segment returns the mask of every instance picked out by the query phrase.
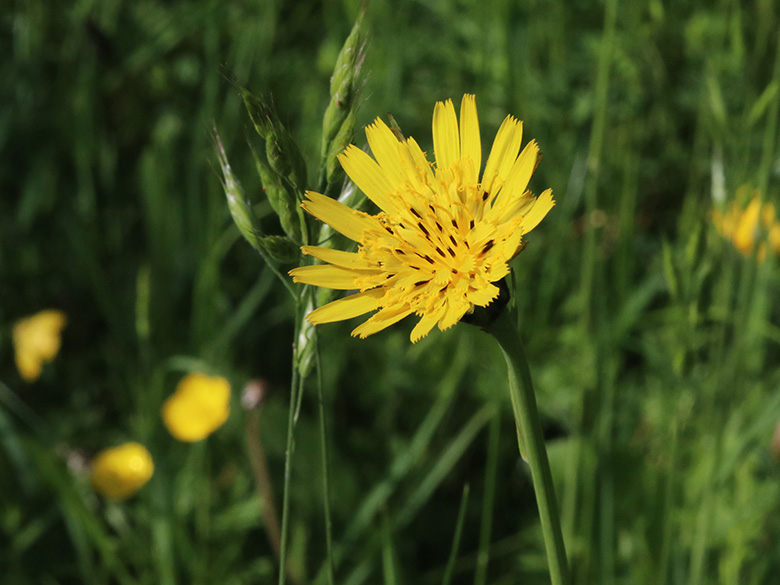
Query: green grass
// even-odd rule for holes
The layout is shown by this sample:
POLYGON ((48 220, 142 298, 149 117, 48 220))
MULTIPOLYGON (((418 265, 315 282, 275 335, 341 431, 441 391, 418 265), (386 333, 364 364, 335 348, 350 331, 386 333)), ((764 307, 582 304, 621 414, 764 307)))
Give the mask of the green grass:
MULTIPOLYGON (((250 378, 264 378, 271 390, 258 419, 278 509, 282 507, 296 307, 274 274, 234 227, 225 201, 210 129, 216 124, 231 163, 267 234, 282 232, 262 193, 247 139, 261 145, 225 71, 254 92, 272 94, 281 119, 302 149, 312 189, 319 179, 322 120, 336 57, 359 11, 358 1, 333 2, 104 0, 63 5, 17 0, 0 17, 0 190, 0 583, 234 584, 275 582, 279 567, 266 535, 248 453, 240 390, 250 378), (220 372, 234 384, 229 422, 201 444, 177 443, 161 424, 159 408, 185 371, 220 372), (99 449, 129 440, 145 443, 155 459, 155 476, 131 501, 108 504, 91 490, 85 464, 99 449), (60 353, 33 385, 23 384, 14 368, 10 329, 15 320, 47 307, 63 309, 69 318, 60 353)), ((514 294, 548 442, 574 584, 770 584, 780 571, 780 464, 771 443, 780 417, 780 275, 775 257, 759 265, 719 237, 708 219, 715 200, 730 200, 743 183, 761 188, 765 200, 780 204, 778 113, 780 109, 780 12, 774 2, 547 2, 402 0, 370 3, 365 20, 368 44, 354 142, 364 145, 363 125, 388 112, 430 153, 434 101, 476 92, 485 151, 508 112, 525 121, 525 140, 537 139, 545 156, 531 188, 553 187, 557 204, 514 263, 514 294)), ((464 324, 411 345, 406 322, 364 341, 349 337, 352 322, 318 328, 327 447, 334 583, 389 583, 550 583, 528 467, 518 456, 503 361, 486 335, 464 324)), ((328 582, 321 423, 315 375, 302 388, 287 495, 291 585, 328 582)))

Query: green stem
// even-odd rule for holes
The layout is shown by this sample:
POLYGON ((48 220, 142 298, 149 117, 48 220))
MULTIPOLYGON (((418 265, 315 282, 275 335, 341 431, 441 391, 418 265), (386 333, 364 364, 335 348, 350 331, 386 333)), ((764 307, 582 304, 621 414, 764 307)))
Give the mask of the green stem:
POLYGON ((552 585, 566 585, 570 582, 567 560, 553 483, 529 368, 522 343, 512 319, 503 314, 485 329, 497 340, 507 363, 509 382, 509 387, 518 433, 523 439, 524 456, 529 463, 541 521, 552 585))
MULTIPOLYGON (((302 389, 302 381, 298 369, 298 362, 299 348, 295 346, 293 358, 292 376, 290 388, 290 398, 285 458, 283 492, 281 536, 279 560, 280 559, 279 585, 285 585, 288 574, 288 565, 287 561, 288 543, 290 496, 290 484, 294 446, 295 409, 299 393, 302 389)), ((302 320, 302 305, 301 298, 296 298, 296 317, 295 332, 299 331, 302 320)), ((294 575, 289 575, 293 582, 297 581, 294 575)))
POLYGON ((315 330, 315 341, 316 345, 315 354, 317 378, 320 433, 320 441, 321 449, 323 493, 325 520, 326 558, 326 568, 329 585, 335 585, 332 538, 332 525, 330 505, 329 474, 327 428, 324 401, 321 358, 319 341, 315 330))

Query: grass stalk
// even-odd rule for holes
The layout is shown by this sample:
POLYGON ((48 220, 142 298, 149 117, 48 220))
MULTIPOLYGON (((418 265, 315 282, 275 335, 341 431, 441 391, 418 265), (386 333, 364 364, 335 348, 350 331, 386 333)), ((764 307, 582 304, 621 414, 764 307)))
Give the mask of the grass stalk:
MULTIPOLYGON (((299 348, 295 347, 294 352, 290 389, 290 399, 288 415, 288 423, 286 440, 281 527, 281 538, 279 560, 279 585, 285 585, 287 577, 287 563, 290 501, 290 486, 294 448, 294 441, 295 413, 299 395, 302 390, 303 381, 299 373, 297 356, 299 348)), ((296 301, 295 331, 299 331, 303 319, 302 308, 305 304, 302 300, 303 294, 296 301)), ((291 581, 295 582, 294 575, 290 575, 291 581)))
MULTIPOLYGON (((774 156, 778 117, 780 114, 780 92, 778 92, 773 99, 773 103, 768 112, 763 141, 761 162, 758 177, 758 186, 761 191, 763 197, 766 197, 774 156)), ((780 85, 780 39, 777 44, 777 51, 775 59, 772 82, 780 85)))
POLYGON ((461 538, 464 522, 469 493, 469 485, 466 484, 463 490, 459 512, 455 529, 451 551, 446 567, 442 585, 450 585, 451 582, 461 538))
POLYGON ((322 484, 324 508, 326 551, 326 572, 329 585, 335 585, 332 537, 332 524, 330 504, 329 473, 327 420, 325 411, 322 374, 321 356, 318 337, 315 330, 314 338, 315 342, 315 354, 317 379, 319 421, 321 457, 322 463, 322 484))
POLYGON ((498 469, 498 459, 500 440, 500 417, 496 413, 491 420, 489 430, 488 449, 485 476, 485 487, 483 499, 482 516, 480 529, 479 546, 477 554, 477 564, 475 574, 474 585, 485 585, 487 581, 487 572, 490 553, 490 542, 492 530, 496 484, 498 469))
POLYGON ((597 194, 599 171, 605 131, 609 83, 609 73, 615 34, 617 9, 617 0, 607 0, 604 19, 604 31, 598 61, 595 91, 595 109, 587 162, 587 176, 584 190, 585 202, 585 216, 584 220, 585 232, 584 250, 580 286, 580 291, 582 302, 582 322, 586 330, 590 330, 592 323, 592 304, 596 257, 596 232, 591 224, 592 216, 598 207, 597 194))

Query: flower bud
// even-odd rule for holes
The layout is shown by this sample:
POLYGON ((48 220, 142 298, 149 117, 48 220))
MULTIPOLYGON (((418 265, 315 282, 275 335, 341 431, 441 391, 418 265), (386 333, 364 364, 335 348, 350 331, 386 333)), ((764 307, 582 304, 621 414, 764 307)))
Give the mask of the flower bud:
POLYGON ((154 470, 152 458, 149 452, 142 444, 131 442, 120 446, 103 450, 92 461, 91 482, 95 489, 106 498, 117 501, 125 500, 134 494, 152 477, 154 470))
POLYGON ((163 421, 172 435, 180 441, 195 442, 204 439, 221 426, 227 420, 229 413, 230 384, 225 378, 218 376, 211 377, 201 373, 194 373, 186 376, 180 381, 174 394, 165 401, 162 408, 163 421))
POLYGON ((282 179, 270 166, 267 160, 259 155, 255 148, 250 143, 250 147, 263 188, 269 202, 279 218, 283 230, 293 241, 299 244, 303 241, 301 235, 302 212, 297 198, 289 186, 285 185, 282 179))
POLYGON ((305 190, 307 181, 305 162, 297 145, 289 132, 282 123, 270 99, 260 97, 253 94, 244 87, 236 85, 243 100, 248 113, 258 134, 265 139, 266 155, 270 167, 283 179, 289 180, 296 190, 301 193, 305 190))
POLYGON ((39 378, 44 364, 52 361, 57 354, 61 344, 61 332, 68 320, 63 312, 56 310, 45 310, 20 320, 14 324, 12 335, 17 368, 23 380, 27 382, 33 382, 39 378))

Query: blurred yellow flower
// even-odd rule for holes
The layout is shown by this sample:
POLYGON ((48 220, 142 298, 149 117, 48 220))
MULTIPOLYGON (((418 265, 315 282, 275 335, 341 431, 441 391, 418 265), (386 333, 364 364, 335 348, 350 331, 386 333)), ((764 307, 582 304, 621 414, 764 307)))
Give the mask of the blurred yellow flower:
POLYGON ((43 364, 53 360, 59 350, 61 343, 61 332, 67 321, 65 314, 57 310, 45 310, 20 320, 14 323, 12 337, 15 350, 15 361, 21 377, 27 382, 33 382, 39 378, 43 364))
POLYGON ((712 220, 716 229, 721 236, 732 241, 733 245, 744 256, 751 256, 755 251, 758 262, 763 262, 768 250, 780 255, 780 223, 776 218, 774 205, 770 202, 762 202, 759 190, 753 190, 746 207, 743 202, 748 199, 748 190, 746 186, 742 186, 737 191, 736 201, 724 213, 714 208, 712 214, 712 220))
POLYGON ((99 453, 92 462, 91 481, 95 489, 106 498, 117 501, 126 499, 136 493, 153 475, 154 467, 151 455, 143 445, 134 442, 130 442, 117 447, 105 449, 99 453))
POLYGON ((194 373, 188 375, 180 381, 174 394, 165 401, 162 408, 162 415, 165 425, 173 436, 181 441, 192 442, 204 439, 218 428, 227 420, 229 413, 230 384, 225 378, 217 376, 211 377, 201 373, 194 373))

